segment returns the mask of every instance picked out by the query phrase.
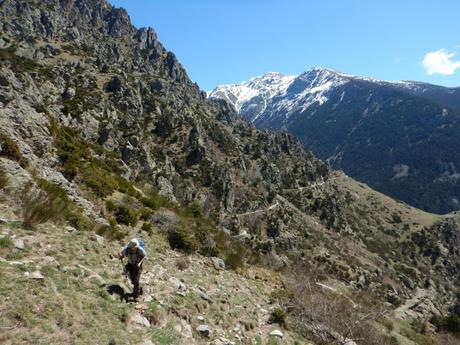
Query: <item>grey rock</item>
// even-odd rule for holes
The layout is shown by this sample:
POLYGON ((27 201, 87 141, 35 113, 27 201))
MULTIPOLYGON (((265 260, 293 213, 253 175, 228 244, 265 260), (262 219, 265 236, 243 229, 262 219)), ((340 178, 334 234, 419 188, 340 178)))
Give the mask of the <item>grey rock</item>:
POLYGON ((207 293, 199 289, 195 289, 195 291, 199 297, 200 297, 204 300, 210 303, 212 303, 212 299, 207 295, 207 293))
POLYGON ((174 194, 174 189, 172 185, 169 180, 162 176, 160 176, 157 182, 159 190, 159 194, 162 196, 166 197, 168 199, 173 202, 177 202, 177 200, 174 194))
POLYGON ((98 244, 103 245, 104 243, 104 237, 103 237, 99 235, 95 234, 94 237, 95 240, 98 244))
POLYGON ((268 334, 271 336, 282 338, 285 335, 279 330, 274 330, 268 334))
POLYGON ((77 229, 72 226, 68 225, 65 227, 65 230, 70 233, 74 233, 78 231, 77 229))
MULTIPOLYGON (((31 279, 42 280, 46 278, 42 275, 40 271, 35 271, 33 272, 28 275, 31 279)), ((28 273, 27 271, 26 273, 28 273)))
POLYGON ((150 327, 150 322, 142 315, 139 312, 135 311, 129 315, 127 323, 128 327, 129 330, 142 329, 148 327, 150 327))
POLYGON ((202 324, 196 327, 196 331, 200 333, 202 335, 206 337, 209 337, 211 333, 210 327, 209 326, 205 324, 202 324))
POLYGON ((25 248, 25 245, 23 240, 21 239, 15 239, 13 242, 13 243, 15 247, 15 248, 20 249, 21 249, 21 250, 25 248))
POLYGON ((181 291, 185 291, 187 290, 187 286, 178 279, 174 277, 171 277, 169 280, 169 281, 176 289, 181 291))
POLYGON ((215 269, 220 270, 224 270, 226 266, 225 265, 225 261, 220 258, 216 257, 212 257, 211 259, 215 269))

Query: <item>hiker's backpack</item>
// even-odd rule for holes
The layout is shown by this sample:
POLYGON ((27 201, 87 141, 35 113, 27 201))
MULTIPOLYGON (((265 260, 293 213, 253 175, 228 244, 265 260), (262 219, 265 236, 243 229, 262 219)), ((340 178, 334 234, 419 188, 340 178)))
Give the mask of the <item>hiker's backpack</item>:
MULTIPOLYGON (((143 249, 146 253, 145 247, 145 244, 143 240, 142 239, 138 239, 139 247, 143 249)), ((129 243, 128 243, 125 248, 124 250, 127 251, 129 247, 129 243)))
POLYGON ((143 240, 142 239, 138 239, 139 246, 143 249, 145 250, 145 244, 143 240))

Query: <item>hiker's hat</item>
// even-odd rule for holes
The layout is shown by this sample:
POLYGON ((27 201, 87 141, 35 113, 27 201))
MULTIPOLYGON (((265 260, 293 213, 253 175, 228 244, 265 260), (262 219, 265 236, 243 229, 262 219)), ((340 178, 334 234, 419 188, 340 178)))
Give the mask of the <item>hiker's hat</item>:
POLYGON ((139 248, 137 247, 139 247, 139 243, 138 239, 134 238, 130 240, 129 245, 131 247, 139 248))

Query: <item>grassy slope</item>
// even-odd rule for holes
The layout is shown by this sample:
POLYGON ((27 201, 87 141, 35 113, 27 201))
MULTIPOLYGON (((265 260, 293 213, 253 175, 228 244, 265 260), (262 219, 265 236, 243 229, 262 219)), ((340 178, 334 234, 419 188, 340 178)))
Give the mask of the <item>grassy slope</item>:
MULTIPOLYGON (((269 305, 270 293, 282 285, 277 275, 260 269, 248 269, 238 274, 233 271, 216 271, 209 259, 195 255, 188 257, 189 267, 181 271, 175 263, 182 259, 180 254, 171 250, 161 234, 155 230, 151 237, 145 237, 150 256, 146 264, 143 279, 146 292, 144 296, 153 296, 152 300, 143 302, 141 306, 147 308, 143 313, 151 319, 152 325, 131 333, 130 316, 136 313, 134 304, 127 304, 108 294, 102 284, 119 285, 128 290, 121 273, 121 264, 115 256, 122 242, 97 242, 94 234, 86 232, 68 232, 63 227, 48 223, 40 225, 34 230, 23 229, 18 221, 0 224, 0 233, 9 238, 22 238, 25 243, 25 249, 17 249, 4 237, 0 251, 0 287, 3 297, 0 320, 2 330, 0 341, 5 344, 57 344, 70 343, 81 344, 96 343, 137 344, 150 338, 155 344, 177 344, 185 341, 179 330, 181 319, 187 320, 194 330, 199 323, 207 323, 212 331, 211 338, 222 336, 238 342, 243 339, 266 342, 267 334, 277 326, 266 323, 273 305, 269 305), (187 288, 184 296, 177 294, 177 289, 168 281, 173 276, 183 281, 187 288), (199 287, 203 288, 211 299, 210 303, 201 298, 194 289, 199 287), (25 274, 40 271, 45 279, 32 279, 25 274), (198 314, 205 318, 202 322, 197 319, 198 314)), ((295 333, 285 336, 283 343, 294 343, 295 333)), ((196 343, 203 343, 207 340, 193 331, 196 343)))

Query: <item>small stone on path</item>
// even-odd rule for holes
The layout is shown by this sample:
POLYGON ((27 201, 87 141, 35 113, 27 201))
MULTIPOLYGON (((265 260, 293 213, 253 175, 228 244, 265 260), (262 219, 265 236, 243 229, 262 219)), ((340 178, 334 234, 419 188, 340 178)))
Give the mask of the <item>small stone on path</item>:
POLYGON ((285 335, 279 330, 275 330, 271 332, 270 331, 270 336, 273 336, 282 338, 285 335))

